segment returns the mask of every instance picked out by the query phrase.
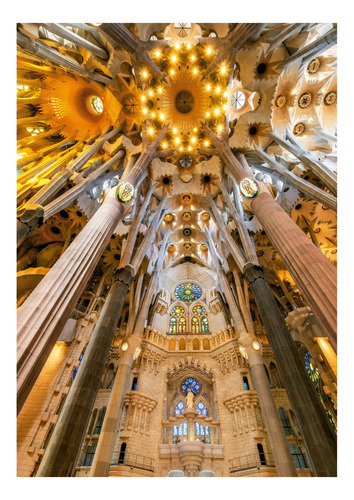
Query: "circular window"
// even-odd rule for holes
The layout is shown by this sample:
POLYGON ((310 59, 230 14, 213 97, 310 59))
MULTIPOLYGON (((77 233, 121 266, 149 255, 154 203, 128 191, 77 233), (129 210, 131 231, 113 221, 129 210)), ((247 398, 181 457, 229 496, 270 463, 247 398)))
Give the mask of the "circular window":
POLYGON ((192 156, 188 154, 185 154, 181 156, 179 160, 180 165, 184 168, 187 168, 191 166, 193 161, 192 156))
POLYGON ((190 228, 187 228, 183 229, 183 234, 186 236, 190 236, 191 234, 191 230, 190 228))
POLYGON ((170 184, 170 178, 166 176, 167 177, 163 177, 163 181, 162 179, 163 184, 168 185, 170 184))
POLYGON ((203 179, 204 183, 206 183, 206 184, 210 182, 211 179, 209 175, 205 175, 203 179))
POLYGON ((92 108, 95 113, 100 114, 103 112, 103 104, 101 99, 97 96, 93 96, 90 101, 91 106, 92 108))
POLYGON ((280 108, 284 107, 286 103, 286 99, 284 95, 278 95, 275 101, 275 106, 279 108, 280 108))
POLYGON ((257 68, 257 73, 261 75, 262 74, 264 74, 267 68, 266 64, 264 63, 260 63, 257 68))
POLYGON ((324 100, 324 104, 328 106, 329 105, 333 104, 336 100, 337 95, 336 94, 335 92, 330 92, 325 96, 324 100))
POLYGON ((313 74, 317 72, 319 70, 320 66, 320 62, 318 58, 314 58, 316 59, 311 60, 308 65, 307 68, 308 73, 313 74))
POLYGON ((175 295, 177 299, 182 301, 185 302, 192 302, 200 298, 202 294, 202 292, 201 288, 197 285, 196 284, 187 282, 177 286, 175 290, 175 295))
POLYGON ((185 221, 189 221, 192 217, 192 216, 191 212, 187 211, 183 213, 182 216, 183 220, 185 221))
POLYGON ((182 383, 181 387, 183 392, 186 393, 190 390, 195 394, 197 394, 200 390, 200 386, 196 379, 192 378, 186 378, 182 383))
POLYGON ((304 92, 300 97, 298 103, 300 108, 305 108, 309 106, 311 102, 312 98, 311 94, 308 92, 304 92))
POLYGON ((245 94, 241 91, 236 91, 232 96, 231 100, 231 104, 234 109, 240 109, 244 106, 246 98, 245 99, 245 94))
POLYGON ((295 125, 293 128, 293 134, 297 136, 301 135, 305 130, 305 125, 302 123, 300 122, 296 124, 295 125))
POLYGON ((176 247, 174 246, 176 245, 171 245, 168 247, 168 251, 172 253, 173 252, 174 252, 176 247))
POLYGON ((131 184, 127 182, 119 184, 116 193, 116 195, 118 199, 121 203, 128 203, 133 197, 135 192, 134 188, 131 184))
POLYGON ((194 104, 194 99, 192 95, 189 91, 184 90, 180 92, 179 92, 177 96, 176 95, 175 103, 177 110, 181 113, 186 114, 190 112, 193 108, 194 104))
POLYGON ((251 126, 253 127, 250 127, 249 132, 250 135, 252 136, 256 134, 257 132, 257 128, 255 126, 251 126))

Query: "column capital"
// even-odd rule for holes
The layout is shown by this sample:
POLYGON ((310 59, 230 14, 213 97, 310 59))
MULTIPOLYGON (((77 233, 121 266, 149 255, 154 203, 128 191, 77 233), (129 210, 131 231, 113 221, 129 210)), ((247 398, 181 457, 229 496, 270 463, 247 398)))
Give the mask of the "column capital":
POLYGON ((129 264, 128 263, 125 267, 116 269, 117 270, 113 273, 112 280, 112 284, 116 283, 117 281, 127 286, 128 287, 130 286, 133 280, 135 275, 135 271, 133 267, 129 264))
POLYGON ((244 266, 243 270, 243 274, 245 278, 248 285, 252 284, 252 283, 258 279, 263 279, 266 283, 267 281, 266 275, 265 273, 262 266, 251 264, 253 263, 248 263, 244 266))

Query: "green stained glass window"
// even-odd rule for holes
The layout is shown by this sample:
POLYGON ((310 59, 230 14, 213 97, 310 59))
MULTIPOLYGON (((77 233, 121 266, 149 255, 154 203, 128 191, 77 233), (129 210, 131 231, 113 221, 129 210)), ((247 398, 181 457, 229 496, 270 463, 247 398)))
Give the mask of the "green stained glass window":
POLYGON ((192 320, 192 333, 197 334, 199 333, 199 322, 197 318, 195 317, 193 317, 192 320))
POLYGON ((177 321, 175 317, 172 317, 170 320, 169 333, 171 334, 175 334, 177 330, 177 321))
POLYGON ((174 308, 173 306, 172 313, 174 315, 179 316, 185 313, 185 311, 183 307, 181 306, 175 306, 174 308))
POLYGON ((206 317, 202 317, 201 322, 201 329, 202 333, 209 333, 208 319, 206 317))
POLYGON ((185 333, 186 331, 186 319, 183 317, 181 317, 179 321, 179 333, 185 333))
POLYGON ((311 356, 309 352, 307 352, 305 356, 305 366, 307 371, 310 378, 313 382, 317 382, 319 379, 319 372, 317 368, 311 363, 311 356))
POLYGON ((177 286, 175 290, 175 294, 176 298, 184 302, 192 302, 200 298, 202 294, 202 292, 201 288, 197 285, 193 283, 184 283, 182 284, 177 286))
POLYGON ((205 314, 206 312, 204 307, 200 305, 195 305, 197 306, 194 306, 192 311, 194 315, 200 316, 205 314))

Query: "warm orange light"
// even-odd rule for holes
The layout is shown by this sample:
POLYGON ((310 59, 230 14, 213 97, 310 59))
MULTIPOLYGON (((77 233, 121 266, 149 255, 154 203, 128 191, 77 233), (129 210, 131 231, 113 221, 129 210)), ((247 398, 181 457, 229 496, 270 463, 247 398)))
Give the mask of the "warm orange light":
POLYGON ((144 115, 145 113, 146 115, 148 111, 145 107, 143 110, 144 115))
POLYGON ((187 49, 190 49, 191 48, 191 44, 189 42, 187 45, 187 49))
POLYGON ((153 95, 153 91, 151 89, 149 92, 150 97, 151 96, 153 95))
POLYGON ((192 149, 191 145, 190 147, 189 145, 188 150, 191 151, 192 149))
POLYGON ((222 126, 220 125, 218 125, 217 129, 220 133, 222 130, 222 126))
POLYGON ((154 134, 154 129, 153 128, 149 128, 148 132, 151 136, 152 135, 154 134))
POLYGON ((177 42, 176 46, 175 46, 177 50, 180 49, 180 44, 178 43, 177 42))
POLYGON ((143 71, 142 74, 142 75, 145 79, 148 75, 146 71, 143 71))
POLYGON ((226 70, 226 67, 224 66, 222 66, 220 70, 222 74, 225 74, 226 70))
POLYGON ((173 133, 177 134, 175 133, 177 133, 177 128, 173 128, 173 133))
POLYGON ((158 89, 158 93, 162 93, 162 87, 159 87, 158 89))
POLYGON ((195 56, 193 54, 191 57, 192 62, 193 61, 195 60, 195 56))
POLYGON ((142 102, 143 101, 147 100, 146 99, 146 98, 143 94, 141 97, 142 102))
POLYGON ((174 75, 175 71, 172 69, 171 68, 170 74, 173 75, 174 75))
POLYGON ((167 148, 167 144, 165 141, 163 144, 162 142, 162 146, 165 150, 167 148))
POLYGON ((210 47, 208 47, 206 51, 207 54, 210 55, 212 51, 210 47))
POLYGON ((194 137, 192 137, 191 142, 195 143, 196 142, 196 138, 194 137))
POLYGON ((174 63, 177 59, 177 58, 174 54, 171 59, 174 63))
POLYGON ((160 51, 157 50, 155 53, 155 55, 158 59, 159 58, 161 54, 160 51))
POLYGON ((160 115, 160 119, 163 120, 165 116, 162 112, 160 115))
POLYGON ((209 91, 211 89, 211 85, 209 83, 206 87, 207 90, 209 91))
POLYGON ((210 117, 210 112, 206 112, 206 117, 210 117))
POLYGON ((197 74, 198 71, 197 68, 194 68, 193 71, 194 74, 197 74))
POLYGON ((175 139, 176 144, 179 144, 180 140, 178 137, 175 139))
POLYGON ((218 116, 220 112, 219 108, 216 108, 214 111, 215 115, 218 116))
POLYGON ((181 145, 179 148, 180 151, 183 151, 183 147, 181 145))
POLYGON ((207 148, 209 145, 209 141, 206 140, 204 144, 207 148))
POLYGON ((215 91, 218 95, 219 94, 221 89, 219 88, 221 87, 216 87, 215 91))
POLYGON ((151 116, 152 116, 154 119, 156 115, 154 111, 151 116))

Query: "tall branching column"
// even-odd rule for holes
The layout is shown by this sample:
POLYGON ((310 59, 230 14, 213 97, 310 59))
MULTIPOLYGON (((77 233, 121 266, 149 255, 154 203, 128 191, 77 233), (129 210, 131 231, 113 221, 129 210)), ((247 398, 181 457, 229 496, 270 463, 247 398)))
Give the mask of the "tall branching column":
POLYGON ((282 425, 268 382, 267 376, 265 372, 259 343, 255 335, 248 332, 247 331, 224 273, 220 268, 215 251, 214 244, 207 229, 208 242, 211 254, 218 271, 221 287, 225 295, 230 308, 231 316, 233 318, 239 337, 239 342, 244 349, 247 355, 253 381, 255 385, 261 409, 263 420, 265 425, 278 475, 282 477, 296 477, 297 475, 293 460, 291 456, 282 425), (255 344, 258 350, 254 348, 255 344))
MULTIPOLYGON (((310 240, 296 224, 277 203, 272 197, 263 183, 252 179, 252 183, 256 188, 250 199, 244 198, 249 205, 250 210, 256 214, 267 235, 279 254, 329 339, 334 349, 336 349, 337 340, 336 327, 337 314, 336 295, 336 268, 310 240)), ((245 186, 250 185, 248 175, 240 162, 236 159, 229 146, 219 138, 204 124, 205 131, 213 142, 220 156, 227 166, 235 179, 242 187, 243 181, 247 181, 245 186)))
POLYGON ((124 203, 119 202, 116 196, 121 187, 124 193, 126 189, 131 193, 144 175, 167 129, 167 125, 152 143, 147 146, 130 172, 126 181, 110 191, 101 207, 54 265, 18 311, 18 410, 19 412, 56 341, 63 327, 85 287, 87 282, 96 266, 114 230, 124 213, 124 203))

